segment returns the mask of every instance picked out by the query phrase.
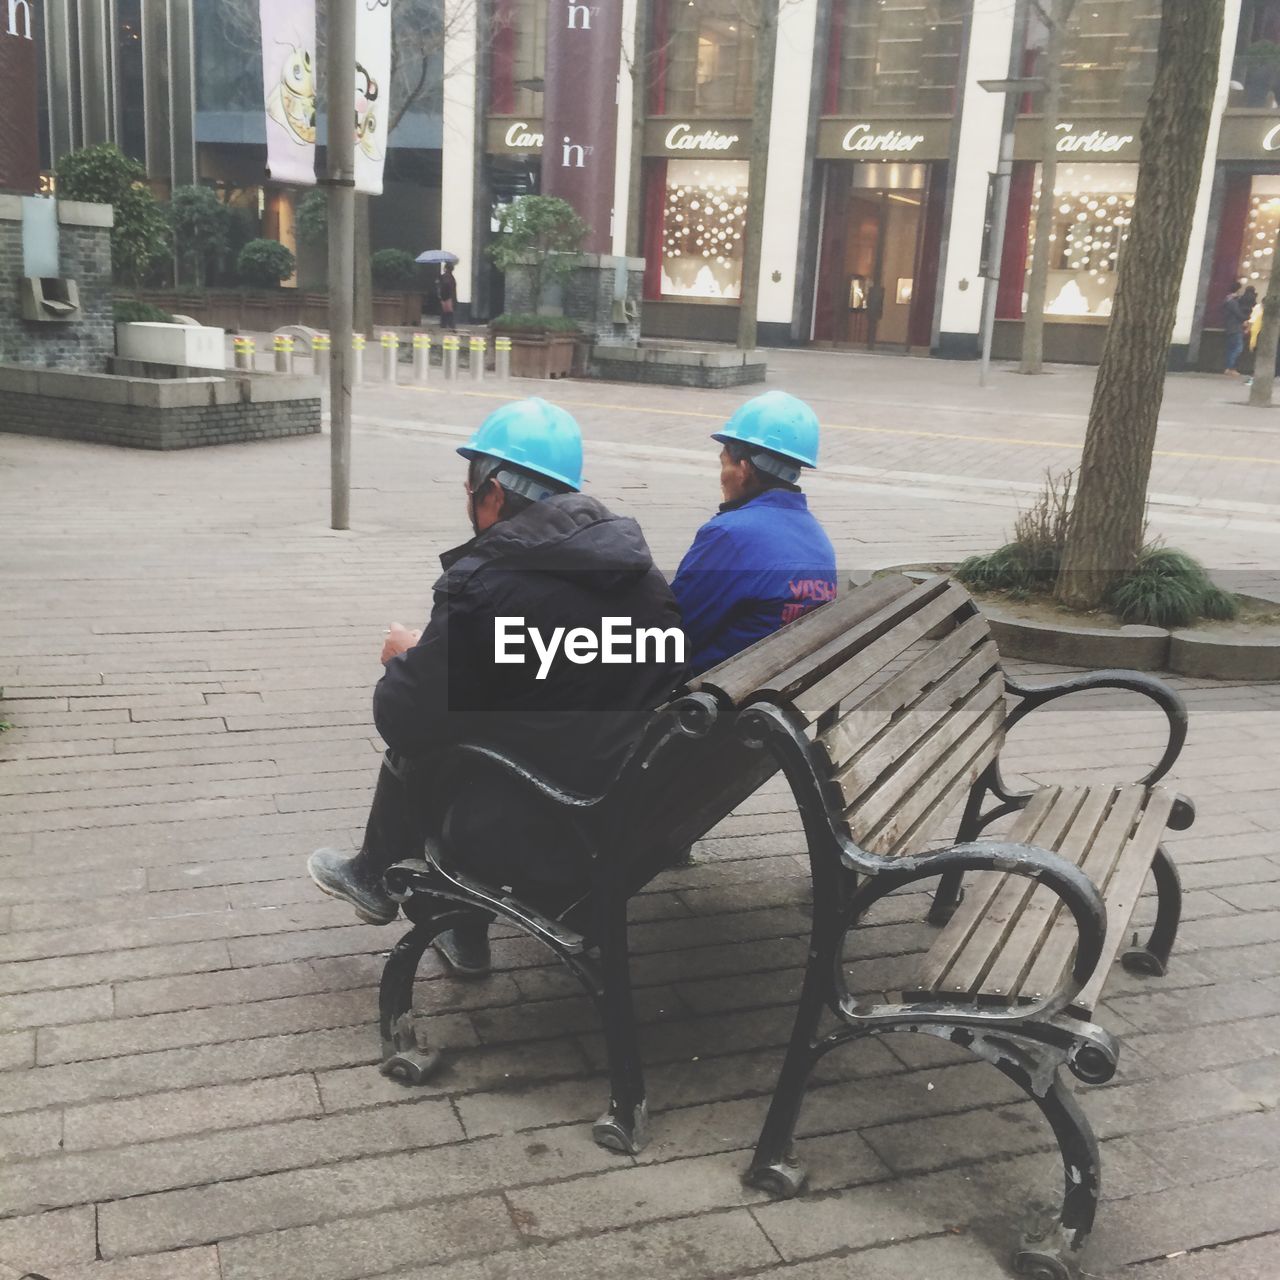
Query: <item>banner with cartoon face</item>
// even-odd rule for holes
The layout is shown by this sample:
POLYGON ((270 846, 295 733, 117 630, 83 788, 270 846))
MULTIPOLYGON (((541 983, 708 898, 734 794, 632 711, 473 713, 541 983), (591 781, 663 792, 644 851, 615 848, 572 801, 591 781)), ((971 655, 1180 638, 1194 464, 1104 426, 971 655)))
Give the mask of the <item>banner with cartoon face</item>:
POLYGON ((355 178, 357 191, 376 195, 382 193, 391 95, 391 0, 356 0, 357 10, 355 88, 355 178))
POLYGON ((274 182, 315 186, 315 163, 318 65, 316 55, 316 27, 315 0, 260 0, 269 175, 274 182))

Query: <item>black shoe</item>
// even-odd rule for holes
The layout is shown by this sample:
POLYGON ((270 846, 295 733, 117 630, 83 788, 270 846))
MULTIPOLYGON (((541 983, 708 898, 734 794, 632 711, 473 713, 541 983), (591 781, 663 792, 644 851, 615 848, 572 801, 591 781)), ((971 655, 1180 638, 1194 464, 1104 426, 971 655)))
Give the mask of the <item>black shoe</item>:
POLYGON ((313 852, 308 861, 308 872, 318 887, 328 895, 348 902, 361 920, 374 925, 385 925, 394 921, 399 913, 399 906, 387 893, 382 883, 382 875, 375 875, 360 865, 361 855, 347 855, 336 849, 322 848, 313 852))
POLYGON ((487 976, 491 970, 491 956, 488 935, 489 920, 484 920, 466 924, 440 934, 431 942, 453 975, 466 978, 476 978, 487 976))

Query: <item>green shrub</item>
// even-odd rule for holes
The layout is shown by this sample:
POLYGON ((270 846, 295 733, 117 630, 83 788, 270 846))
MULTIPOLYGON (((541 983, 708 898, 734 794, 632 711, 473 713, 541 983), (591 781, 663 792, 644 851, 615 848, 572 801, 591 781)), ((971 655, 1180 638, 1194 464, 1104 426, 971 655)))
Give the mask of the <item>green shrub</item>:
POLYGON ((169 215, 183 278, 198 287, 207 286, 210 273, 224 266, 229 251, 232 215, 227 205, 220 200, 212 188, 201 186, 179 186, 172 191, 169 208, 169 215))
POLYGON ((400 291, 411 289, 416 281, 417 268, 413 256, 405 250, 391 248, 378 251, 371 257, 371 268, 374 282, 378 287, 389 290, 400 291))
POLYGON ((115 213, 111 239, 113 269, 118 278, 136 287, 170 252, 171 230, 167 214, 146 185, 146 170, 113 144, 98 144, 70 154, 58 162, 56 173, 59 199, 112 205, 115 213))
POLYGON ((497 214, 498 236, 486 250, 496 266, 504 272, 519 264, 529 270, 532 301, 535 311, 541 305, 543 293, 547 285, 564 281, 574 268, 582 241, 588 230, 587 225, 568 202, 556 197, 526 195, 500 207, 497 214))
POLYGON ((1109 597, 1108 605, 1123 622, 1171 628, 1185 626, 1201 618, 1230 621, 1238 614, 1235 598, 1214 585, 1201 565, 1185 552, 1153 544, 1143 549, 1134 572, 1118 584, 1109 597))
POLYGON ((296 218, 296 230, 299 241, 305 245, 313 247, 323 246, 327 241, 328 233, 328 195, 322 190, 312 190, 299 202, 296 218))
POLYGON ((980 590, 1002 590, 1028 593, 1051 590, 1061 565, 1065 544, 1074 472, 1069 470, 1056 477, 1047 472, 1044 486, 1029 509, 1019 512, 1015 520, 1012 541, 991 553, 969 557, 956 568, 955 577, 963 583, 980 590))
POLYGON ((285 246, 274 240, 258 239, 249 242, 241 249, 237 259, 237 273, 245 284, 262 287, 276 287, 294 275, 296 268, 296 261, 292 252, 285 246))
POLYGON ((173 323, 173 316, 157 306, 134 299, 117 299, 114 303, 114 320, 116 324, 129 323, 173 323))
POLYGON ((504 313, 490 322, 490 328, 495 332, 533 333, 552 332, 575 333, 579 331, 578 325, 566 316, 538 315, 527 313, 504 313))

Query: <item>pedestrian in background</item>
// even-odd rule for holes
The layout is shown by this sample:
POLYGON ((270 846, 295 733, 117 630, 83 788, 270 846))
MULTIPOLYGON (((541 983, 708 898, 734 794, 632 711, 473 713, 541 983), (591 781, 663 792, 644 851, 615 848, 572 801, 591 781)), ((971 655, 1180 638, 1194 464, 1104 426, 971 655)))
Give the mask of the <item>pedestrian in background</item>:
POLYGON ((456 330, 455 310, 457 293, 456 281, 451 263, 445 263, 437 287, 441 310, 441 324, 443 329, 456 330))
POLYGON ((1239 371, 1236 366, 1244 350, 1246 327, 1251 307, 1244 302, 1245 289, 1242 281, 1236 280, 1223 305, 1225 345, 1225 360, 1224 375, 1239 376, 1239 371))

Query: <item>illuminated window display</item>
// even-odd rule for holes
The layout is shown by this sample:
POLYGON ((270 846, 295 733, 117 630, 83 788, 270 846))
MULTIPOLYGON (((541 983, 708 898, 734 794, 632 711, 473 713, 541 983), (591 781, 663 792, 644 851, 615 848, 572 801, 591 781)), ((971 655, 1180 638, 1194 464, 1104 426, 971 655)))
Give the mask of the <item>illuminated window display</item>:
POLYGON ((745 161, 672 160, 666 163, 665 197, 662 214, 661 296, 678 299, 737 300, 741 295, 743 234, 745 226, 749 164, 745 161))
MULTIPOLYGON (((1136 165, 1113 164, 1088 166, 1059 165, 1053 197, 1055 204, 1045 315, 1058 318, 1109 317, 1112 309, 1119 253, 1131 221, 1138 170, 1136 165)), ((1036 196, 1031 208, 1026 266, 1029 273, 1040 190, 1039 165, 1036 171, 1036 196)))
POLYGON ((1239 278, 1252 285, 1262 294, 1270 275, 1272 259, 1277 236, 1280 231, 1280 176, 1255 176, 1252 180, 1249 206, 1239 266, 1239 278))

